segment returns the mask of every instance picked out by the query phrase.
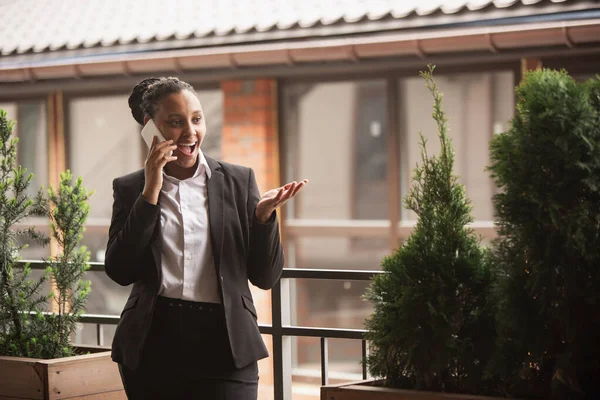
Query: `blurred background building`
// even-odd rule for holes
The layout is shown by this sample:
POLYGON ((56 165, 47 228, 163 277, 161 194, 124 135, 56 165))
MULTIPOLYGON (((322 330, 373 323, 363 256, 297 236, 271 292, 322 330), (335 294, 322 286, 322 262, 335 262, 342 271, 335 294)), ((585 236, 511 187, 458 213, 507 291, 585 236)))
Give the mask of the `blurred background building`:
MULTIPOLYGON (((141 168, 147 151, 127 105, 127 96, 137 81, 149 76, 177 76, 195 86, 204 108, 209 131, 202 150, 215 158, 254 167, 262 192, 291 180, 309 178, 310 185, 280 213, 288 268, 379 270, 381 260, 409 235, 416 217, 401 204, 410 184, 411 170, 419 160, 418 132, 429 138, 429 153, 439 149, 431 114, 432 100, 417 72, 435 63, 457 157, 456 170, 473 204, 474 227, 488 243, 495 235, 491 197, 496 190, 486 171, 489 138, 507 128, 515 107, 514 88, 525 70, 539 67, 564 68, 581 80, 600 72, 600 5, 598 1, 558 0, 186 0, 0 0, 0 106, 18 121, 19 162, 35 174, 33 188, 56 183, 60 172, 67 168, 84 180, 85 187, 94 190, 85 241, 94 261, 103 262, 111 214, 113 178, 141 168)), ((361 328, 372 307, 361 299, 367 284, 348 281, 297 280, 290 283, 289 298, 291 325, 349 328, 361 328)), ((318 338, 293 340, 294 398, 318 398, 319 368, 318 338)), ((93 286, 88 313, 119 314, 130 290, 110 281, 103 273, 89 272, 93 286)), ((336 339, 330 343, 330 378, 360 379, 360 343, 336 339)), ((255 290, 261 323, 270 324, 270 293, 255 290)), ((22 256, 33 260, 49 255, 49 249, 31 245, 22 256)), ((269 388, 271 372, 270 360, 261 361, 261 388, 269 388)), ((96 343, 95 327, 83 327, 76 341, 96 343)), ((115 327, 104 326, 105 343, 109 345, 115 327)), ((34 219, 28 222, 44 229, 46 221, 34 219)))

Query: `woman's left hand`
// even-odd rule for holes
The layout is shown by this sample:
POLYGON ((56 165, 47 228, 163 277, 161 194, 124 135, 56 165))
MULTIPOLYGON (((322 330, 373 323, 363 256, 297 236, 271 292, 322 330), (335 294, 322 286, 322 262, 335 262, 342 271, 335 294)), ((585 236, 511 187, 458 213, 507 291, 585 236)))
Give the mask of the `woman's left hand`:
POLYGON ((279 207, 286 203, 290 199, 294 197, 308 182, 306 179, 300 182, 295 181, 287 184, 279 188, 273 189, 265 192, 256 207, 255 216, 260 223, 267 223, 273 212, 279 207))

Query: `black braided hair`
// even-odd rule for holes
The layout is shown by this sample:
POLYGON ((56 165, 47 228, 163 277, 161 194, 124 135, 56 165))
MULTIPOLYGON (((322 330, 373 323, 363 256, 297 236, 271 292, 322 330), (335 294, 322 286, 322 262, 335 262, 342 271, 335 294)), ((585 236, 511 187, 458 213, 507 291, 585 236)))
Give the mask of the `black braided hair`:
POLYGON ((190 84, 180 80, 176 77, 152 77, 140 81, 133 89, 128 101, 129 106, 133 117, 140 125, 144 125, 144 116, 154 117, 156 110, 160 101, 169 95, 180 92, 184 90, 188 90, 196 96, 194 89, 190 84))

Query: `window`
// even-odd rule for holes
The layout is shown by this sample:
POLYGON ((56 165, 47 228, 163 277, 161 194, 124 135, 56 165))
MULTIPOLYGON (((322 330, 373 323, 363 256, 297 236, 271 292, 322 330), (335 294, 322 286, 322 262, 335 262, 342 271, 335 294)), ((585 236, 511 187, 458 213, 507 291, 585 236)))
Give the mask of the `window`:
MULTIPOLYGON (((332 269, 378 269, 382 257, 389 253, 389 200, 387 142, 388 137, 386 83, 383 79, 332 83, 292 84, 284 87, 283 96, 284 108, 283 113, 286 172, 285 181, 308 178, 311 182, 302 195, 288 203, 286 219, 286 251, 287 267, 332 269)), ((290 311, 293 325, 356 328, 361 328, 365 317, 371 312, 371 306, 360 298, 366 287, 366 282, 298 280, 291 283, 290 311)), ((311 378, 311 369, 318 368, 319 356, 318 347, 314 348, 309 338, 293 339, 295 351, 294 362, 294 380, 311 378)), ((360 344, 348 347, 344 341, 332 341, 330 349, 330 365, 335 376, 337 366, 351 373, 359 373, 360 344)))
POLYGON ((13 135, 19 139, 17 150, 17 163, 27 169, 28 172, 33 174, 33 178, 30 185, 29 193, 34 196, 42 186, 47 186, 48 182, 47 128, 46 105, 44 101, 36 101, 34 100, 15 103, 8 103, 0 104, 0 108, 5 110, 9 119, 16 120, 16 124, 13 130, 13 135))
POLYGON ((205 90, 201 91, 196 91, 200 100, 204 114, 207 128, 207 132, 202 145, 202 150, 205 154, 210 156, 215 159, 220 160, 222 156, 221 145, 221 136, 223 121, 223 95, 221 90, 205 90))
MULTIPOLYGON (((391 221, 390 207, 396 198, 389 187, 398 186, 401 201, 408 191, 414 167, 420 161, 419 132, 428 140, 428 154, 439 153, 437 129, 432 116, 433 100, 421 77, 398 78, 393 89, 387 87, 389 81, 375 80, 287 84, 283 89, 283 109, 285 180, 309 178, 310 184, 301 196, 287 204, 285 222, 287 267, 325 269, 379 269, 382 259, 391 253, 389 234, 392 224, 399 222, 399 237, 404 240, 416 221, 416 215, 398 204, 400 221, 391 221), (388 172, 393 162, 399 166, 400 183, 392 186, 388 172), (398 135, 396 159, 390 160, 389 146, 391 133, 398 135), (391 104, 387 94, 390 89, 397 90, 397 104, 391 104), (392 119, 387 113, 394 108, 398 114, 392 119), (397 121, 397 126, 388 126, 389 121, 397 121)), ((514 102, 514 73, 509 71, 446 75, 436 74, 436 81, 444 95, 443 106, 449 120, 450 133, 456 152, 455 171, 464 185, 473 205, 473 218, 493 231, 492 196, 496 190, 486 170, 489 160, 489 143, 494 134, 506 130, 513 114, 514 102)), ((372 311, 372 306, 361 299, 369 282, 303 280, 290 281, 291 324, 316 327, 364 328, 364 321, 372 311)), ((349 373, 360 380, 360 346, 341 343, 330 342, 329 359, 332 374, 349 373)), ((313 369, 318 369, 320 355, 309 337, 294 339, 294 384, 311 376, 313 369)))
POLYGON ((84 185, 89 191, 93 189, 94 193, 90 200, 90 207, 89 222, 96 225, 109 225, 112 208, 112 180, 117 177, 142 168, 143 164, 142 141, 139 134, 140 130, 139 124, 132 118, 127 102, 128 95, 88 98, 80 98, 72 99, 69 104, 68 137, 68 165, 75 177, 82 177, 84 185))
POLYGON ((289 212, 293 218, 303 219, 347 220, 358 219, 385 219, 387 215, 387 191, 385 186, 387 161, 385 146, 386 133, 385 102, 385 84, 381 81, 289 85, 284 91, 286 140, 287 174, 289 179, 309 178, 312 188, 295 202, 289 212))
MULTIPOLYGON (((5 109, 8 118, 17 121, 12 134, 19 139, 17 150, 17 164, 27 169, 27 172, 33 175, 28 191, 32 197, 43 187, 47 188, 48 184, 47 125, 46 102, 42 100, 28 100, 18 102, 0 103, 0 109, 5 109)), ((27 240, 28 247, 22 250, 21 255, 23 259, 38 259, 49 256, 50 251, 48 246, 44 247, 35 241, 27 240)), ((49 234, 46 221, 33 218, 29 221, 23 221, 27 225, 35 225, 39 231, 49 234)))
POLYGON ((295 266, 302 268, 323 268, 354 269, 376 268, 382 255, 388 252, 387 233, 384 228, 379 238, 368 235, 362 238, 360 225, 385 225, 388 214, 387 156, 386 143, 388 135, 387 128, 385 86, 385 81, 361 81, 355 82, 300 84, 286 86, 284 92, 285 154, 287 161, 286 181, 306 178, 310 180, 310 189, 289 203, 287 225, 300 224, 307 228, 302 238, 289 240, 294 248, 295 266), (332 237, 322 237, 322 229, 337 227, 342 234, 337 234, 332 237), (359 234, 354 237, 343 232, 345 226, 357 228, 359 234))
MULTIPOLYGON (((513 114, 514 102, 514 81, 512 72, 491 73, 483 73, 452 75, 439 75, 434 78, 444 96, 442 105, 448 118, 449 132, 455 151, 455 172, 459 177, 459 181, 465 185, 467 194, 473 205, 472 213, 475 221, 491 221, 493 217, 492 196, 496 190, 486 168, 489 164, 489 143, 494 133, 506 131, 513 114)), ((400 130, 402 134, 400 151, 401 169, 401 193, 403 197, 408 193, 414 165, 421 162, 419 131, 427 141, 427 150, 429 154, 438 154, 440 149, 437 127, 432 117, 433 98, 420 77, 403 79, 398 83, 399 99, 400 130)), ((416 215, 402 207, 402 220, 416 220, 416 215)))

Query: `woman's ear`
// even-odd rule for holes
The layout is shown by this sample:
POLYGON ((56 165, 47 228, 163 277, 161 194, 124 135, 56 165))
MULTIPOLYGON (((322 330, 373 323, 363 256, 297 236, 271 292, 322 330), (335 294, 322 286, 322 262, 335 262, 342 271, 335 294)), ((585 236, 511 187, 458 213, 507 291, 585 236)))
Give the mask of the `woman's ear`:
POLYGON ((146 125, 151 118, 150 117, 146 115, 145 117, 144 115, 144 125, 146 125))

